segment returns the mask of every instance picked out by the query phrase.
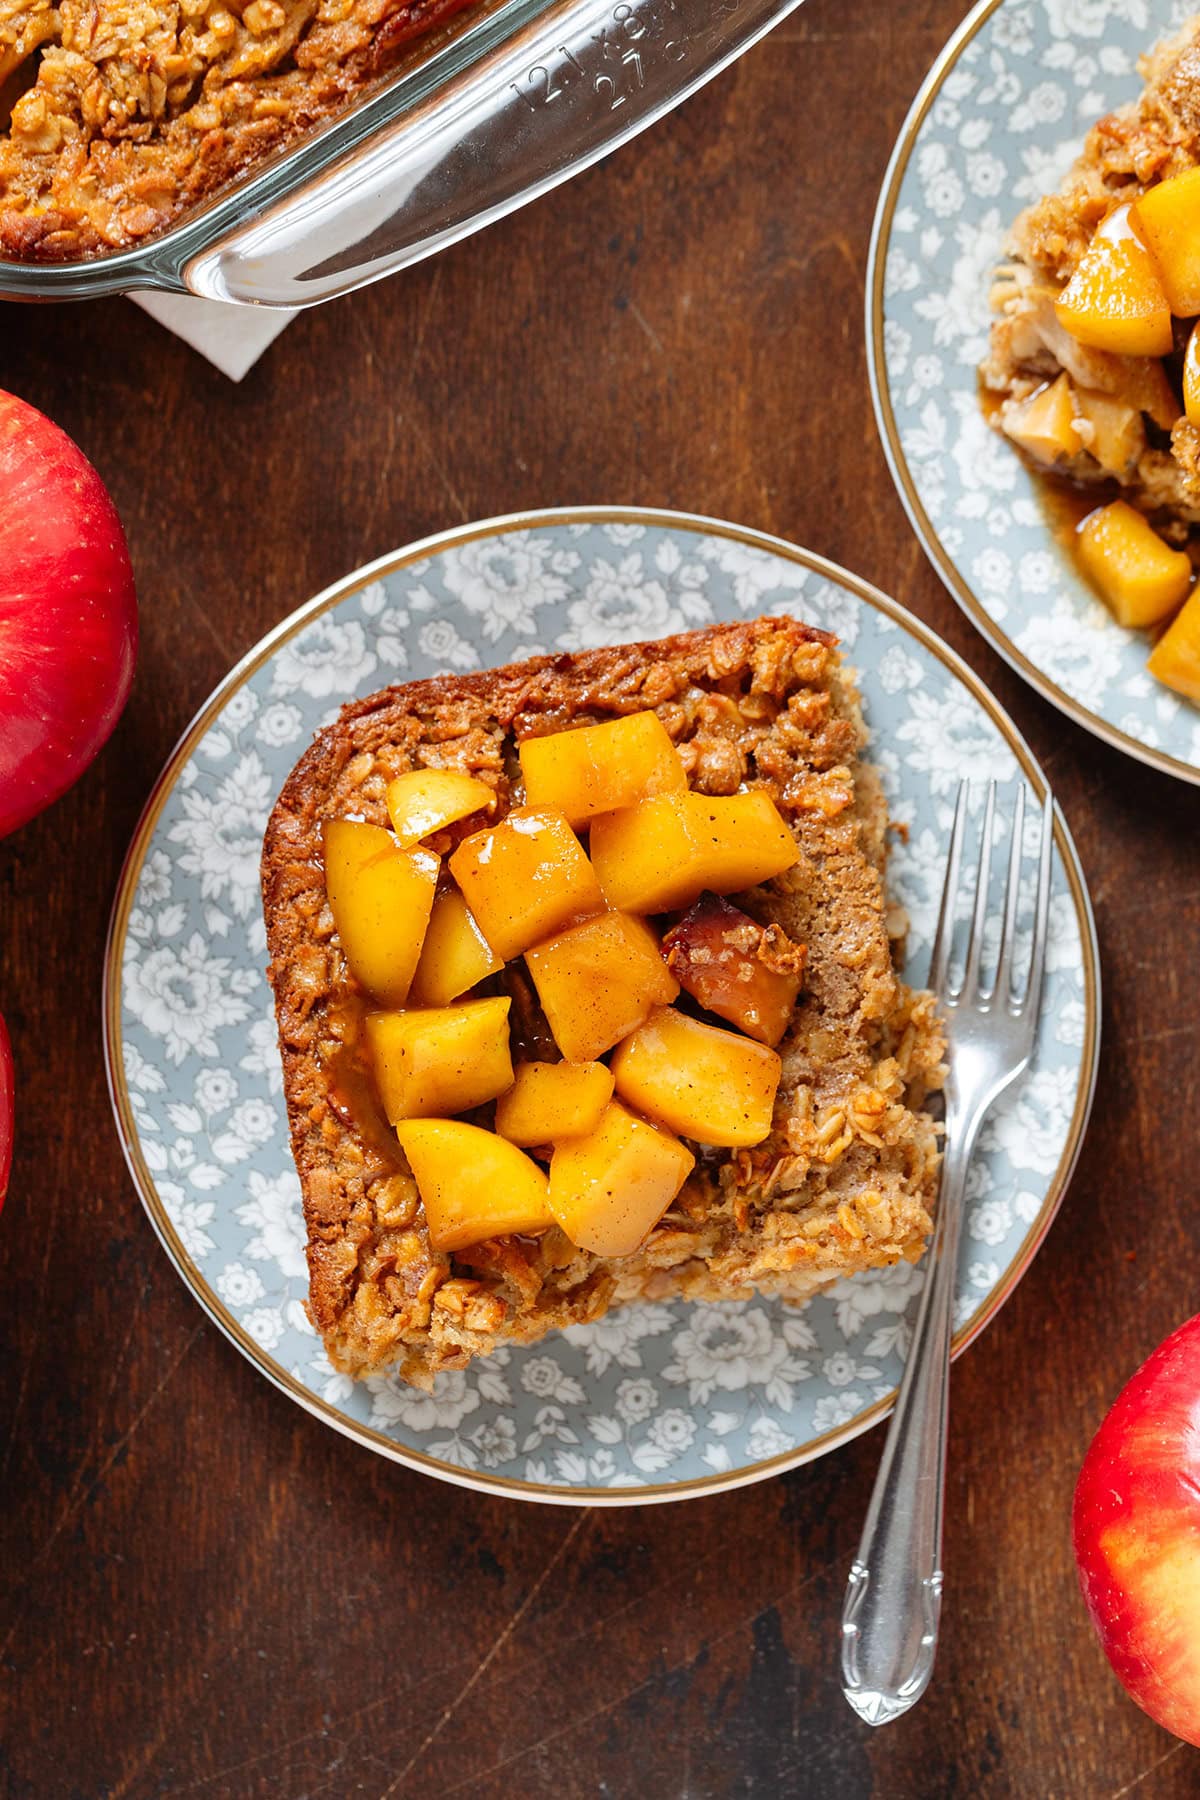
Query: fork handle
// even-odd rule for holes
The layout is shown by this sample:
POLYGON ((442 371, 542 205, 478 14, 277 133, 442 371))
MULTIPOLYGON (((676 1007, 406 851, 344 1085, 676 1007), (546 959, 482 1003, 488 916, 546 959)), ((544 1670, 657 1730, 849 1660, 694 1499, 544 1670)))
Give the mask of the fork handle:
POLYGON ((941 1548, 951 1334, 959 1232, 968 1165, 980 1122, 976 1117, 968 1131, 950 1134, 942 1166, 938 1211, 915 1328, 856 1559, 850 1572, 842 1619, 843 1692, 853 1708, 868 1724, 883 1724, 903 1714, 919 1699, 930 1679, 936 1653, 942 1585, 941 1548))

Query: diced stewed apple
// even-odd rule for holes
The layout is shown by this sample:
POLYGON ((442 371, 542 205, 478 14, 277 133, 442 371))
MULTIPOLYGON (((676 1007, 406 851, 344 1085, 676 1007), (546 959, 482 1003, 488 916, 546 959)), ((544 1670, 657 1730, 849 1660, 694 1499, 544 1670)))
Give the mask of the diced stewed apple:
POLYGON ((1173 342, 1171 308, 1157 264, 1131 224, 1129 206, 1121 206, 1101 224, 1054 309, 1059 322, 1080 344, 1130 356, 1161 356, 1170 352, 1173 342))
POLYGON ((755 789, 723 798, 694 793, 689 794, 692 834, 698 849, 698 874, 711 869, 713 879, 704 881, 702 887, 718 893, 743 892, 796 865, 801 853, 787 824, 771 796, 763 790, 755 789))
POLYGON ((1083 445, 1078 431, 1070 378, 1063 372, 1052 382, 1041 387, 1026 399, 1005 406, 1002 416, 1003 431, 1039 463, 1051 463, 1076 457, 1083 445))
POLYGON ((322 830, 326 888, 338 935, 350 972, 375 999, 388 1007, 404 1004, 418 962, 436 890, 439 858, 421 850, 400 850, 388 830, 360 821, 335 818, 324 822, 322 830))
POLYGON ((414 1006, 433 1007, 446 1006, 486 977, 501 970, 504 964, 487 943, 460 892, 454 888, 445 888, 435 897, 422 950, 410 991, 410 1001, 414 1006))
POLYGON ((1093 389, 1076 387, 1073 396, 1076 413, 1076 431, 1085 448, 1106 473, 1121 477, 1136 461, 1146 446, 1146 434, 1140 410, 1127 400, 1093 389))
POLYGON ((765 927, 725 900, 711 893, 703 895, 662 941, 669 969, 683 987, 702 1007, 730 1021, 751 1037, 771 1047, 778 1043, 790 1022, 801 983, 805 960, 805 948, 790 941, 777 925, 765 927))
POLYGON ((663 723, 653 711, 644 711, 614 720, 525 740, 518 748, 528 805, 557 807, 576 828, 595 815, 628 806, 650 796, 687 788, 684 766, 663 723))
POLYGON ((1127 365, 1121 376, 1122 391, 1126 400, 1163 429, 1169 432, 1180 418, 1180 400, 1162 359, 1154 358, 1131 362, 1127 365))
POLYGON ((1200 313, 1200 169, 1193 169, 1151 187, 1132 205, 1131 223, 1150 254, 1172 314, 1185 318, 1200 313))
POLYGON ((433 769, 417 769, 398 776, 386 788, 386 801, 397 840, 403 848, 412 845, 477 811, 494 809, 496 798, 494 790, 478 779, 456 771, 433 769))
POLYGON ((1171 549, 1150 526, 1144 516, 1124 501, 1115 501, 1092 512, 1079 527, 1077 538, 1079 559, 1119 623, 1131 629, 1153 625, 1177 609, 1187 594, 1194 573, 1187 554, 1171 549))
POLYGON ((449 1007, 373 1013, 366 1018, 366 1032, 380 1097, 389 1122, 459 1113, 496 1098, 512 1085, 513 1075, 508 1032, 509 998, 499 997, 465 1002, 449 1007))
POLYGON ((590 861, 562 812, 548 808, 516 808, 496 825, 472 834, 461 843, 450 858, 451 869, 487 941, 499 956, 508 961, 573 922, 604 910, 604 896, 590 861))
POLYGON ((397 1126, 397 1135, 408 1159, 424 1208, 430 1244, 435 1251, 452 1252, 489 1238, 515 1234, 539 1234, 555 1222, 548 1205, 548 1179, 542 1170, 513 1144, 487 1130, 450 1118, 411 1119, 397 1126))
POLYGON ((674 1132, 704 1144, 731 1147, 756 1145, 769 1134, 782 1063, 776 1052, 737 1033, 703 1023, 663 1006, 619 1046, 611 1062, 617 1095, 674 1132))
POLYGON ((773 800, 763 789, 753 789, 726 797, 713 797, 689 791, 650 798, 632 807, 598 817, 592 823, 590 842, 592 862, 610 907, 643 915, 688 906, 706 889, 721 893, 744 891, 788 869, 799 860, 799 848, 773 800))
POLYGON ((566 1235, 580 1248, 602 1257, 633 1255, 677 1195, 694 1166, 694 1156, 676 1137, 637 1117, 615 1102, 609 1103, 592 1133, 556 1145, 550 1163, 549 1208, 566 1235))
POLYGON ((603 1063, 592 1062, 524 1063, 517 1068, 514 1085, 496 1103, 496 1131, 519 1146, 549 1145, 593 1132, 613 1094, 613 1076, 603 1063))
POLYGON ((1150 655, 1147 668, 1160 681, 1194 703, 1200 706, 1200 587, 1196 587, 1179 613, 1158 641, 1150 655))
POLYGON ((1185 413, 1190 423, 1200 426, 1200 325, 1196 325, 1191 332, 1184 359, 1182 384, 1185 413))
POLYGON ((679 985, 668 969, 653 931, 642 919, 618 911, 601 914, 526 952, 525 960, 558 1047, 567 1061, 587 1062, 603 1054, 641 1023, 655 1005, 667 1003, 678 995, 679 985))

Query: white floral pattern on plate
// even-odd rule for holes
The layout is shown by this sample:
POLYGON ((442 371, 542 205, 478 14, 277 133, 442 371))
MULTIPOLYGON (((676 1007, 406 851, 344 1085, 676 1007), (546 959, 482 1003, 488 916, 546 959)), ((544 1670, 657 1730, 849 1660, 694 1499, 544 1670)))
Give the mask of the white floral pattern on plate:
MULTIPOLYGON (((299 1186, 289 1151, 261 918, 249 908, 250 850, 306 737, 327 718, 343 672, 361 693, 386 666, 414 677, 529 653, 531 624, 542 644, 604 643, 767 611, 789 611, 836 630, 853 652, 893 814, 909 831, 893 854, 893 887, 910 912, 910 974, 920 980, 938 902, 946 837, 959 773, 1012 779, 1017 762, 983 704, 918 633, 821 566, 668 515, 640 515, 638 520, 555 516, 454 541, 339 585, 334 602, 280 641, 223 697, 167 778, 133 852, 115 915, 119 981, 110 1009, 110 1051, 120 1043, 132 1160, 150 1210, 190 1285, 219 1316, 222 1307, 250 1341, 257 1362, 350 1430, 454 1476, 563 1500, 582 1490, 679 1492, 803 1455, 825 1433, 846 1435, 875 1412, 897 1382, 922 1273, 907 1266, 840 1284, 801 1312, 762 1299, 731 1307, 643 1305, 442 1377, 428 1396, 382 1376, 356 1385, 330 1368, 303 1309, 306 1287, 299 1186)), ((976 1176, 962 1259, 959 1323, 977 1319, 1020 1268, 1057 1198, 1056 1170, 1073 1154, 1072 1121, 1094 1073, 1084 960, 1090 940, 1061 865, 1057 871, 1045 1029, 1034 1072, 996 1119, 976 1176)))
POLYGON ((976 370, 988 342, 990 281, 1017 210, 1058 185, 1094 121, 1138 93, 1137 57, 1196 9, 1189 0, 984 0, 963 24, 913 105, 881 194, 868 288, 868 333, 876 414, 900 492, 926 549, 952 592, 990 641, 1052 700, 1106 739, 1177 775, 1200 781, 1200 711, 1147 674, 1148 638, 1117 626, 1056 540, 1039 497, 1037 479, 981 415, 976 370))

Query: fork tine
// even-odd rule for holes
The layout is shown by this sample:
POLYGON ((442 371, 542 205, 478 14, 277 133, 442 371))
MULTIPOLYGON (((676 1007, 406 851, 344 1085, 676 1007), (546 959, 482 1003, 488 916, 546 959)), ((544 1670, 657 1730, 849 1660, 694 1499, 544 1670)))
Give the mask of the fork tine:
POLYGON ((991 991, 991 997, 999 997, 1003 1000, 1010 1000, 1011 975, 1019 900, 1019 879, 1022 857, 1025 808, 1025 787, 1023 783, 1018 787, 1014 810, 1006 886, 1002 931, 995 978, 991 991))
POLYGON ((988 783, 984 816, 982 826, 974 907, 963 982, 963 991, 969 998, 978 993, 980 968, 989 898, 991 856, 995 809, 996 785, 994 780, 988 783))
POLYGON ((1023 1014, 1032 1011, 1035 1020, 1039 1013, 1046 958, 1049 906, 1054 844, 1054 799, 1048 787, 1044 801, 1033 940, 1029 976, 1024 995, 1019 1004, 1019 1011, 1023 1014))
POLYGON ((966 817, 969 783, 964 779, 959 785, 940 908, 931 957, 929 976, 929 986, 938 996, 949 997, 948 977, 950 953, 954 935, 955 909, 960 874, 961 856, 966 817))

